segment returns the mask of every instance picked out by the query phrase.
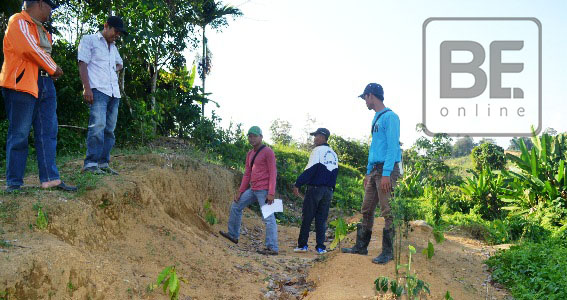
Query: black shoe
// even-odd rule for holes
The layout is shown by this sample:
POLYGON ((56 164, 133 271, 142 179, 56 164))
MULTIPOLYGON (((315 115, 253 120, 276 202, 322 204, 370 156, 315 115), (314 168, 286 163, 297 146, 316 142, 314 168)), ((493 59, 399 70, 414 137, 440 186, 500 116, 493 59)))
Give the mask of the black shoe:
POLYGON ((385 264, 392 260, 393 260, 393 247, 394 229, 392 228, 388 230, 384 228, 383 230, 382 249, 382 253, 377 257, 372 260, 373 263, 380 264, 385 264))
POLYGON ((260 254, 266 255, 270 255, 274 256, 278 255, 278 251, 276 251, 272 249, 268 248, 263 248, 265 249, 261 249, 257 251, 260 254))
POLYGON ((114 175, 119 175, 119 173, 111 168, 109 167, 103 167, 98 169, 102 170, 101 171, 107 174, 114 175))
POLYGON ((71 192, 75 192, 79 189, 75 186, 66 185, 62 180, 61 183, 59 185, 52 187, 54 188, 65 191, 71 192))
POLYGON ((232 242, 236 244, 238 244, 238 239, 233 238, 228 232, 220 231, 219 230, 219 234, 232 242))
POLYGON ((83 173, 89 173, 98 175, 102 175, 106 174, 105 172, 101 170, 98 166, 92 166, 90 167, 84 167, 82 170, 83 173))
POLYGON ((365 229, 361 224, 357 224, 357 233, 355 246, 351 248, 342 248, 341 251, 343 253, 358 254, 363 255, 367 255, 368 253, 367 247, 368 247, 371 237, 372 231, 365 229))
POLYGON ((5 191, 5 192, 10 193, 18 192, 21 191, 21 186, 15 185, 10 185, 12 186, 7 186, 6 190, 5 191))

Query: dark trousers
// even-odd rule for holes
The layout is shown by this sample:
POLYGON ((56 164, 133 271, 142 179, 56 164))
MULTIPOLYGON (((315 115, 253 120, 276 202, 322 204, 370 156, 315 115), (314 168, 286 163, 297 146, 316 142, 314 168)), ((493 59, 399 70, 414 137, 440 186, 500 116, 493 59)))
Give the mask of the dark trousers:
POLYGON ((322 186, 317 187, 315 186, 309 186, 305 195, 302 211, 302 222, 298 242, 298 247, 302 247, 307 246, 309 236, 310 228, 313 218, 315 218, 316 238, 317 248, 326 249, 324 244, 325 240, 326 223, 333 192, 330 187, 322 186))

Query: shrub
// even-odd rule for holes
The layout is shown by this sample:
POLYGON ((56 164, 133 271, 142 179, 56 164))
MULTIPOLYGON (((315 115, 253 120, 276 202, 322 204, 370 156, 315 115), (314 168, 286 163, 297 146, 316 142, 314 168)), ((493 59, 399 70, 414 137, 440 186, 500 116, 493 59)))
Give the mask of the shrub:
POLYGON ((567 249, 561 240, 550 240, 543 243, 526 243, 516 246, 512 246, 509 250, 498 253, 487 261, 487 265, 491 267, 493 280, 505 285, 516 299, 567 299, 567 262, 565 258, 567 255, 567 249))
POLYGON ((495 144, 491 143, 484 143, 480 145, 475 147, 474 147, 472 151, 471 156, 475 170, 480 171, 487 167, 493 170, 501 170, 505 167, 506 163, 506 157, 503 148, 495 144))

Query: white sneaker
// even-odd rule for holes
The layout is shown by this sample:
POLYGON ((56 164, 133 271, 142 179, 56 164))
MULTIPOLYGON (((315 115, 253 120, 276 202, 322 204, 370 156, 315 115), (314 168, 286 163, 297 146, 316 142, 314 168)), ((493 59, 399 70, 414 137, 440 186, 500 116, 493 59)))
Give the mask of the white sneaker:
POLYGON ((295 253, 304 253, 308 252, 308 246, 305 246, 301 248, 300 247, 296 247, 294 250, 295 253))

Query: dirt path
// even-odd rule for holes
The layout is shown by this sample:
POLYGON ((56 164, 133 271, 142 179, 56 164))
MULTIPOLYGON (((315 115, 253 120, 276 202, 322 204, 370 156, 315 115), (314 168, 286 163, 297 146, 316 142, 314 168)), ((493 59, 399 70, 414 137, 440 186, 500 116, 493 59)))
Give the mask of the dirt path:
MULTIPOLYGON (((505 299, 507 295, 505 291, 492 287, 489 282, 489 275, 483 262, 496 249, 484 245, 478 241, 446 234, 446 240, 441 244, 435 244, 435 255, 431 260, 427 260, 421 252, 427 245, 429 240, 433 241, 433 237, 429 228, 424 226, 413 226, 408 238, 402 245, 405 250, 410 243, 416 248, 417 254, 412 257, 412 268, 419 278, 430 284, 431 294, 431 299, 443 299, 447 290, 456 299, 505 299)), ((395 278, 394 262, 383 265, 378 265, 371 263, 371 259, 380 253, 382 236, 381 232, 384 223, 382 218, 377 218, 373 229, 373 233, 368 256, 345 254, 334 251, 323 263, 315 265, 310 271, 309 279, 314 281, 316 285, 316 290, 308 295, 307 299, 377 299, 373 281, 380 276, 395 278)), ((402 260, 407 263, 407 255, 403 255, 402 260)), ((355 238, 353 233, 350 238, 355 238)))
MULTIPOLYGON (((180 299, 359 299, 374 297, 373 281, 380 274, 392 276, 393 266, 381 267, 370 263, 370 259, 378 253, 380 234, 374 234, 369 256, 345 255, 335 251, 323 256, 311 252, 304 254, 293 253, 299 231, 297 227, 279 226, 280 256, 265 256, 255 252, 263 245, 264 225, 254 211, 247 210, 244 215, 242 234, 239 244, 235 245, 218 235, 218 230, 225 229, 230 201, 240 176, 228 170, 173 155, 134 155, 114 158, 122 175, 104 177, 102 185, 77 198, 61 192, 30 190, 18 196, 0 196, 0 239, 11 241, 12 247, 0 247, 0 300, 3 291, 11 299, 168 299, 161 289, 149 288, 164 267, 175 265, 178 275, 189 280, 181 285, 180 299), (33 206, 40 202, 50 217, 47 230, 35 229, 36 213, 33 206), (204 221, 204 206, 208 202, 221 223, 211 226, 204 221)), ((449 236, 444 244, 436 247, 436 255, 430 262, 418 255, 415 263, 418 275, 432 285, 432 299, 440 299, 439 295, 449 289, 455 299, 485 299, 487 273, 483 271, 482 261, 489 249, 474 241, 449 236)), ((427 233, 416 232, 410 234, 410 243, 420 251, 427 242, 427 233)), ((498 300, 505 295, 491 288, 489 292, 498 300)), ((63 167, 79 169, 81 162, 77 161, 63 167)), ((381 222, 377 221, 375 232, 379 231, 381 222)), ((312 234, 310 243, 315 242, 312 234)))

